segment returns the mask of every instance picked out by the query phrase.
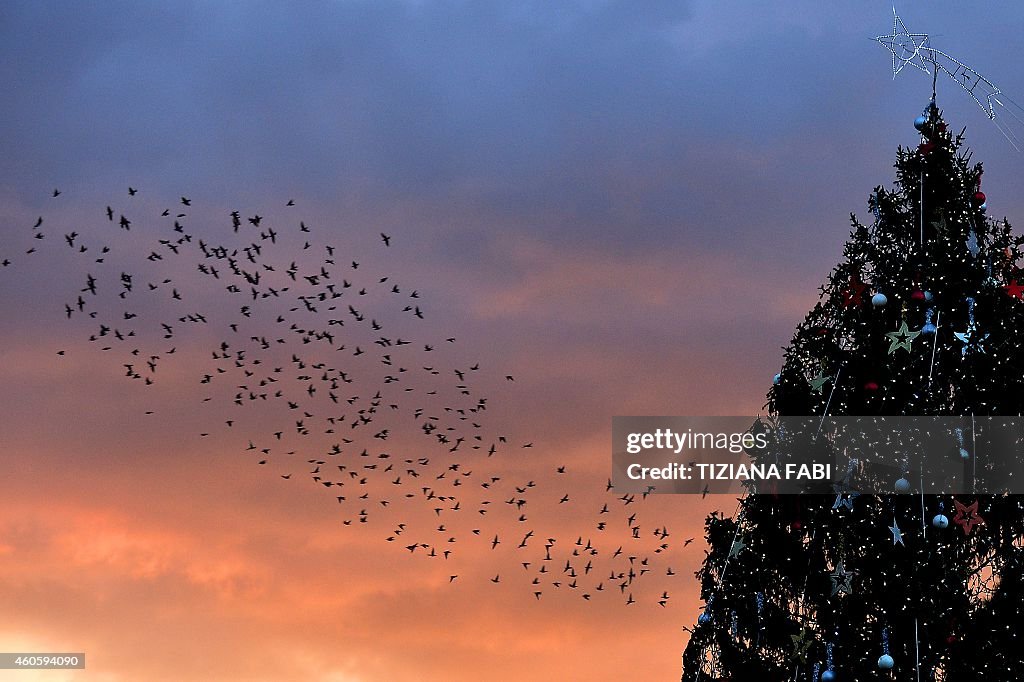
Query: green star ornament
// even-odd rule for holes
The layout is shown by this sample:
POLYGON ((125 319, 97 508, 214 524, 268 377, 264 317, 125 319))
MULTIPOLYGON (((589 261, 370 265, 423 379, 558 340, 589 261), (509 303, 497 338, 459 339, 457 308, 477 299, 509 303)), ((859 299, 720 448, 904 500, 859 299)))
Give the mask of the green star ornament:
POLYGON ((896 331, 885 334, 890 339, 890 346, 888 350, 888 354, 893 354, 896 350, 901 348, 910 353, 912 341, 920 334, 920 330, 916 331, 910 331, 904 319, 896 331))

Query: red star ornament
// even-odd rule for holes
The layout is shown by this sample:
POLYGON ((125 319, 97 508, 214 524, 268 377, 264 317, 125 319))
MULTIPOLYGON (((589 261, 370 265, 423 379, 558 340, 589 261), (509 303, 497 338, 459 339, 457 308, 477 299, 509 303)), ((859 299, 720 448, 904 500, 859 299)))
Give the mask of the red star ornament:
POLYGON ((843 307, 860 306, 863 302, 863 295, 869 286, 859 280, 859 277, 851 276, 849 287, 842 291, 842 303, 843 307))
POLYGON ((1020 299, 1024 299, 1024 285, 1020 284, 1017 279, 1012 279, 1010 283, 1003 286, 1003 288, 1008 296, 1020 299))
POLYGON ((981 525, 985 523, 983 518, 978 515, 978 509, 979 503, 977 500, 970 505, 965 505, 954 499, 955 511, 953 521, 963 529, 966 535, 970 535, 975 525, 981 525))

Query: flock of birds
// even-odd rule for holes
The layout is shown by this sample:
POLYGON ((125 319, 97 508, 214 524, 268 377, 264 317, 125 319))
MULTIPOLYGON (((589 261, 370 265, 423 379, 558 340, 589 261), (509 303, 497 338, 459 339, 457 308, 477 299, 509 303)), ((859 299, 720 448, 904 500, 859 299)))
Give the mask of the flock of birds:
MULTIPOLYGON (((239 451, 292 485, 303 476, 340 509, 343 526, 368 527, 407 555, 450 564, 448 583, 460 579, 460 554, 478 563, 482 552, 504 552, 490 583, 520 581, 538 599, 555 592, 577 594, 581 599, 618 598, 628 605, 644 601, 666 607, 671 597, 662 580, 676 576, 669 559, 694 539, 678 542, 665 526, 642 526, 638 512, 645 495, 618 494, 609 480, 603 493, 579 495, 600 502, 580 509, 578 485, 565 466, 546 463, 531 476, 518 474, 517 459, 533 442, 517 442, 484 426, 490 402, 478 387, 485 373, 478 362, 457 362, 456 335, 433 333, 421 294, 391 274, 373 270, 322 239, 343 236, 290 216, 296 202, 289 200, 277 220, 233 210, 209 222, 192 214, 193 202, 186 196, 158 213, 129 187, 119 208, 108 205, 95 216, 77 216, 74 230, 37 218, 16 254, 0 254, 0 276, 30 267, 49 268, 69 283, 67 299, 52 309, 68 323, 90 343, 69 344, 56 351, 62 357, 101 351, 127 379, 156 392, 167 373, 178 400, 187 381, 204 413, 219 420, 198 437, 237 438, 239 451)), ((391 234, 379 233, 379 258, 397 246, 391 234)), ((512 374, 494 376, 493 386, 515 381, 512 374)), ((156 413, 156 401, 139 409, 149 415, 156 413)), ((57 189, 53 201, 66 201, 57 189)))

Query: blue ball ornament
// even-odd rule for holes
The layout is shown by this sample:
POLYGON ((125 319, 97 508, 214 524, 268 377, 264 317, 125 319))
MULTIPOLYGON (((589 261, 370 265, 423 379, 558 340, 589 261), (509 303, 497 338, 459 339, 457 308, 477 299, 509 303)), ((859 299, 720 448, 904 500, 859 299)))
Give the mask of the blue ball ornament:
POLYGON ((932 301, 934 297, 933 293, 929 290, 925 290, 923 293, 924 297, 924 301, 927 303, 932 301))
POLYGON ((892 657, 887 654, 883 654, 878 660, 878 665, 879 669, 886 670, 891 670, 894 666, 894 661, 892 657))
POLYGON ((822 673, 821 678, 821 682, 834 682, 836 679, 836 674, 831 670, 827 670, 822 673))
POLYGON ((911 487, 910 481, 902 477, 896 481, 895 485, 895 489, 897 493, 906 493, 910 491, 911 487))
POLYGON ((774 375, 773 380, 773 385, 779 385, 781 381, 781 375, 782 374, 778 373, 774 375))
POLYGON ((934 518, 933 516, 932 524, 935 528, 944 529, 948 527, 949 521, 945 515, 941 514, 937 514, 934 518))
POLYGON ((711 617, 708 613, 704 612, 698 618, 698 624, 705 625, 711 622, 711 617))
POLYGON ((922 131, 926 125, 928 120, 923 114, 914 119, 914 126, 918 131, 922 131))
POLYGON ((970 458, 970 453, 965 449, 960 447, 959 452, 959 453, 962 459, 966 460, 970 458))
POLYGON ((872 297, 871 302, 874 307, 879 308, 884 307, 887 303, 887 297, 881 293, 877 293, 872 297))

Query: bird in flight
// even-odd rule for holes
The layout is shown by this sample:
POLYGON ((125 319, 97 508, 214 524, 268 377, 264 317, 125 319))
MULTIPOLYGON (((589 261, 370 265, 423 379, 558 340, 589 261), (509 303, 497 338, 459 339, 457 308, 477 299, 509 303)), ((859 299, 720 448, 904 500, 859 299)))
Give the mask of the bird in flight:
MULTIPOLYGON (((356 253, 310 222, 273 207, 251 211, 215 209, 206 217, 200 201, 179 196, 188 214, 104 201, 77 223, 63 227, 64 240, 42 240, 42 216, 36 223, 31 252, 45 270, 47 253, 72 259, 73 267, 52 269, 54 282, 65 284, 68 294, 53 307, 68 331, 56 352, 64 369, 75 360, 109 366, 143 391, 139 412, 158 415, 161 390, 176 401, 195 399, 198 437, 234 442, 249 462, 306 494, 323 494, 342 519, 339 529, 376 528, 412 561, 450 562, 449 585, 464 573, 478 548, 510 566, 488 580, 498 589, 514 589, 509 570, 523 571, 537 601, 543 594, 590 603, 611 598, 669 606, 662 580, 675 576, 670 567, 653 570, 675 548, 663 526, 646 523, 634 511, 641 497, 614 493, 610 480, 606 489, 578 495, 549 489, 551 480, 572 484, 576 473, 562 464, 544 463, 545 479, 509 474, 508 461, 526 449, 543 457, 541 441, 516 441, 488 424, 494 406, 484 388, 516 381, 512 374, 496 373, 456 342, 456 334, 416 305, 392 302, 422 296, 402 274, 401 251, 386 251, 387 260, 361 264, 356 253), (556 528, 571 516, 580 521, 564 534, 556 528), (132 232, 109 231, 109 222, 132 232), (522 541, 507 541, 509 531, 522 541)), ((393 236, 378 232, 386 248, 393 236)), ((5 269, 18 256, 0 260, 5 269)))

